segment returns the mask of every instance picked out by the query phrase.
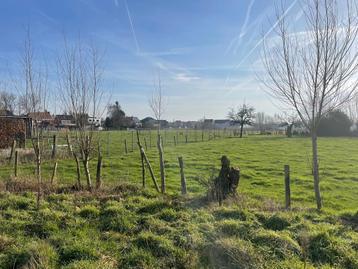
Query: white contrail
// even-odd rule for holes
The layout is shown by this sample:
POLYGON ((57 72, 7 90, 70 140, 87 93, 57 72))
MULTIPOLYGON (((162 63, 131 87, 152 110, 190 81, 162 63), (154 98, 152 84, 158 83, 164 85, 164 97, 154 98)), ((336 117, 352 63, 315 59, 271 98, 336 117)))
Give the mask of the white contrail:
POLYGON ((141 52, 140 51, 139 46, 137 39, 136 33, 134 27, 131 16, 131 14, 128 7, 127 0, 124 0, 125 5, 128 17, 129 20, 132 33, 136 47, 137 53, 141 52))
POLYGON ((282 20, 293 7, 297 2, 299 0, 295 0, 285 11, 278 19, 273 25, 265 34, 255 45, 245 56, 235 67, 229 74, 226 79, 225 82, 224 86, 226 89, 226 86, 230 79, 230 77, 233 71, 237 70, 247 59, 247 58, 251 56, 251 55, 262 43, 266 38, 276 27, 282 20))
POLYGON ((237 51, 240 45, 241 45, 242 39, 245 36, 247 28, 248 23, 250 18, 251 12, 251 10, 255 2, 255 0, 251 0, 251 2, 249 4, 246 14, 245 20, 240 32, 239 39, 236 46, 235 46, 234 50, 234 54, 236 54, 237 51))

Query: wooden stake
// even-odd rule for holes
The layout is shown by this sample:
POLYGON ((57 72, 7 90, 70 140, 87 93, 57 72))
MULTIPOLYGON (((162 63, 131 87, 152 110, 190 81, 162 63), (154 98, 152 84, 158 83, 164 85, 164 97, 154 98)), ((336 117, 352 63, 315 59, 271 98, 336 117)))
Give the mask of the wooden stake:
POLYGON ((157 145, 159 153, 160 168, 161 182, 161 192, 164 194, 166 192, 165 171, 163 151, 161 135, 159 134, 158 133, 158 138, 157 145))
POLYGON ((57 144, 57 136, 55 135, 54 134, 53 138, 52 153, 51 158, 54 159, 56 158, 56 154, 57 148, 56 150, 57 144))
POLYGON ((140 142, 139 130, 136 131, 137 135, 137 142, 140 152, 141 161, 142 173, 142 185, 144 189, 145 187, 145 174, 144 159, 142 151, 142 146, 140 142))
POLYGON ((178 145, 177 144, 176 140, 176 136, 174 136, 174 146, 178 145))
POLYGON ((18 151, 15 151, 15 156, 14 171, 14 176, 17 177, 18 175, 18 151))
POLYGON ((285 183, 285 208, 288 209, 289 209, 291 205, 291 201, 290 184, 290 169, 289 165, 284 165, 284 169, 285 179, 284 177, 285 183))
POLYGON ((180 169, 181 181, 181 191, 182 195, 185 195, 187 192, 186 183, 186 179, 184 173, 184 166, 183 159, 182 157, 178 157, 179 165, 180 169))
POLYGON ((57 160, 54 164, 53 171, 51 179, 51 186, 53 184, 56 177, 57 171, 58 163, 57 160))
POLYGON ((124 139, 125 153, 128 154, 127 141, 128 140, 124 139))
POLYGON ((144 137, 145 150, 148 151, 148 149, 146 137, 144 137))
POLYGON ((149 161, 145 153, 143 148, 141 148, 141 151, 144 159, 146 163, 152 179, 154 184, 157 191, 160 192, 156 179, 154 175, 153 170, 149 161))
POLYGON ((16 145, 16 140, 13 140, 13 141, 12 145, 9 159, 9 163, 11 163, 13 159, 15 153, 16 145))

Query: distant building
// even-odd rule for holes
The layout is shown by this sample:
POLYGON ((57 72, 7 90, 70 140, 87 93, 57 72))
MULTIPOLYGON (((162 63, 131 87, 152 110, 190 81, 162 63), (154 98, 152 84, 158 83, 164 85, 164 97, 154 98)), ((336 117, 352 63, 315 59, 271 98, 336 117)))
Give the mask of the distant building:
POLYGON ((101 125, 101 119, 96 117, 88 117, 87 120, 88 125, 91 126, 93 125, 95 127, 100 127, 101 125))
POLYGON ((76 122, 75 124, 75 120, 73 116, 73 115, 64 114, 62 115, 56 115, 54 120, 54 124, 56 128, 73 129, 77 127, 76 122))
POLYGON ((0 109, 0 116, 14 116, 14 115, 11 111, 3 109, 0 109))
POLYGON ((233 128, 233 125, 232 125, 230 120, 228 119, 221 119, 217 120, 214 120, 213 126, 214 124, 214 129, 226 129, 233 128))
POLYGON ((45 112, 31 112, 27 114, 27 116, 32 122, 32 126, 36 124, 40 128, 47 128, 54 125, 54 119, 52 116, 48 111, 43 111, 45 112))

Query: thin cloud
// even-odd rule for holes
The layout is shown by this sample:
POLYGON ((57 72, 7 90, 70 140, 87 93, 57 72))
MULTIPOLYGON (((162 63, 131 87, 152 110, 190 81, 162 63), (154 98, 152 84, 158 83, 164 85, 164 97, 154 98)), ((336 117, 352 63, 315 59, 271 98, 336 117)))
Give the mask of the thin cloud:
POLYGON ((126 0, 124 0, 125 5, 127 14, 128 16, 129 21, 131 30, 135 44, 137 52, 138 54, 140 51, 140 50, 136 34, 132 19, 130 11, 126 0))
POLYGON ((200 77, 188 75, 189 74, 180 73, 175 76, 175 78, 176 80, 184 82, 190 82, 195 80, 199 80, 200 78, 200 77))

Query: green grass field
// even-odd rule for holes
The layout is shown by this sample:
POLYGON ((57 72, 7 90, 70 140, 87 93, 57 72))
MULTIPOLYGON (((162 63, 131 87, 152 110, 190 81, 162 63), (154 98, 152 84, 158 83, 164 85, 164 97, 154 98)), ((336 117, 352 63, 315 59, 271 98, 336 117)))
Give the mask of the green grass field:
MULTIPOLYGON (((101 132, 101 143, 104 160, 103 175, 105 189, 100 193, 76 192, 47 193, 44 197, 40 209, 36 209, 36 195, 31 190, 19 193, 1 191, 0 196, 0 268, 70 268, 74 269, 101 268, 263 268, 358 268, 358 138, 319 138, 321 186, 324 207, 322 212, 316 212, 310 164, 310 140, 306 138, 286 138, 282 136, 267 136, 251 135, 240 139, 224 133, 208 141, 209 135, 201 143, 201 133, 191 133, 187 144, 183 134, 176 147, 168 138, 164 148, 168 195, 161 195, 156 193, 148 173, 146 190, 141 189, 141 172, 139 151, 135 144, 131 153, 131 132, 101 132), (198 183, 197 178, 208 178, 219 172, 221 155, 227 155, 231 161, 231 166, 240 166, 241 174, 238 197, 226 200, 223 206, 205 200, 206 189, 198 183), (291 168, 291 180, 292 211, 283 211, 284 199, 283 167, 287 163, 291 168), (181 197, 178 157, 183 155, 189 195, 181 197), (129 154, 124 153, 124 138, 128 143, 129 154)), ((67 185, 75 182, 75 170, 74 161, 70 159, 60 159, 57 180, 60 185, 67 185)), ((159 181, 159 170, 158 153, 154 145, 154 133, 151 147, 147 153, 159 181)), ((19 180, 28 180, 33 177, 34 163, 21 163, 19 180)), ((13 172, 11 167, 3 161, 0 176, 5 182, 13 172)), ((52 161, 45 161, 44 166, 44 180, 50 179, 52 161)), ((96 159, 90 164, 94 176, 96 159)), ((168 132, 167 137, 176 136, 176 131, 168 132)), ((144 145, 144 132, 141 137, 144 145)), ((59 144, 65 143, 60 139, 59 144)))
MULTIPOLYGON (((194 178, 201 177, 208 178, 216 170, 220 168, 220 159, 221 155, 227 155, 231 161, 231 166, 239 166, 241 170, 241 177, 239 191, 251 197, 268 198, 283 202, 284 196, 283 165, 288 163, 291 169, 292 187, 292 198, 294 207, 315 207, 310 159, 311 153, 310 142, 309 138, 288 138, 281 136, 262 136, 254 135, 242 138, 223 137, 203 142, 195 142, 193 132, 187 144, 182 136, 177 147, 168 141, 164 148, 167 183, 169 193, 178 193, 180 189, 180 178, 177 156, 183 156, 184 160, 189 192, 195 194, 202 193, 202 189, 194 178)), ((358 153, 358 138, 319 138, 319 149, 321 177, 321 187, 325 208, 337 211, 358 208, 358 153)), ((102 132, 101 137, 101 142, 104 159, 103 178, 104 184, 133 183, 141 184, 141 167, 140 156, 136 142, 131 153, 131 132, 102 132), (124 151, 124 138, 128 141, 128 155, 124 151)), ((58 183, 74 183, 76 174, 75 163, 71 158, 64 160, 59 160, 58 173, 58 183)), ((147 138, 148 149, 147 154, 159 180, 159 167, 158 154, 155 145, 155 132, 152 132, 152 147, 149 147, 149 138, 147 138)), ((19 173, 21 177, 34 176, 34 163, 21 164, 19 173)), ((11 166, 6 165, 1 168, 0 176, 4 179, 8 178, 13 172, 11 166)), ((52 162, 48 161, 44 163, 44 180, 50 178, 52 170, 52 162)), ((147 183, 148 189, 154 187, 147 171, 147 183)), ((95 160, 91 163, 92 175, 95 175, 95 160)), ((177 133, 168 131, 167 137, 173 137, 177 133)), ((201 140, 201 132, 199 132, 197 141, 201 140)), ((61 139, 58 144, 66 144, 61 139)), ((144 135, 141 135, 143 145, 144 135)))

